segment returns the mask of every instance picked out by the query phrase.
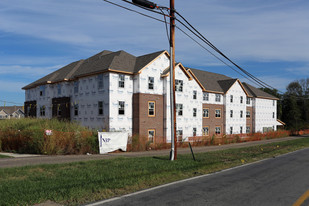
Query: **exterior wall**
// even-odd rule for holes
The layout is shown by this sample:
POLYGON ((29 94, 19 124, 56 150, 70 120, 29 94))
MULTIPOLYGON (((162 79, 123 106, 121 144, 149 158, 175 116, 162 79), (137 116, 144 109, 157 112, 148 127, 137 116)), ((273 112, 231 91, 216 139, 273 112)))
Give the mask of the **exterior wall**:
POLYGON ((117 73, 109 73, 109 127, 109 131, 128 131, 129 135, 132 135, 133 119, 133 115, 132 111, 133 109, 132 104, 133 106, 133 79, 132 75, 125 75, 125 84, 124 88, 120 88, 118 84, 119 78, 119 74, 117 73), (120 116, 119 112, 119 101, 124 101, 125 103, 125 114, 120 116))
POLYGON ((225 120, 224 113, 224 105, 222 104, 203 104, 203 108, 208 108, 209 110, 209 117, 203 117, 202 124, 203 127, 208 127, 209 129, 209 135, 207 136, 211 136, 215 134, 215 129, 216 127, 220 127, 221 129, 221 133, 224 133, 224 118, 225 120), (221 118, 216 118, 215 115, 215 111, 216 109, 220 109, 221 111, 221 118))
MULTIPOLYGON (((193 137, 193 128, 196 128, 196 136, 202 136, 202 101, 203 95, 202 90, 198 84, 195 80, 189 80, 185 73, 179 68, 181 67, 176 67, 175 72, 175 79, 179 80, 183 80, 183 92, 176 91, 176 104, 183 104, 183 115, 179 116, 176 112, 176 130, 182 130, 183 135, 182 137, 183 141, 188 141, 187 137, 193 137), (193 100, 193 91, 197 91, 197 98, 193 100), (196 117, 193 117, 193 109, 196 108, 197 112, 196 117)), ((171 110, 166 110, 169 111, 171 110)))
POLYGON ((169 67, 169 60, 168 58, 165 54, 160 56, 154 61, 144 68, 141 73, 134 76, 134 93, 158 94, 162 95, 164 92, 164 81, 162 77, 161 79, 161 75, 165 69, 169 67), (148 88, 148 78, 150 77, 154 77, 154 89, 150 90, 148 88))
POLYGON ((213 93, 208 93, 209 95, 209 100, 203 100, 203 96, 202 99, 202 103, 209 104, 218 104, 223 105, 223 99, 224 101, 223 95, 218 93, 219 94, 213 93), (220 95, 220 100, 219 102, 215 101, 216 95, 220 95))
POLYGON ((265 128, 272 129, 276 131, 277 124, 277 115, 276 111, 277 107, 277 103, 276 100, 266 99, 259 98, 255 98, 255 107, 254 105, 255 113, 255 132, 265 132, 265 128))
POLYGON ((69 95, 71 98, 71 120, 73 121, 80 122, 84 126, 94 129, 100 130, 109 131, 109 104, 110 106, 109 97, 109 73, 103 73, 103 88, 101 89, 98 88, 98 81, 99 79, 97 75, 86 77, 81 78, 77 80, 78 84, 78 92, 74 92, 74 82, 70 82, 70 83, 66 89, 64 86, 62 95, 69 95), (103 101, 103 114, 99 114, 99 107, 98 102, 103 101), (78 115, 75 116, 74 105, 78 105, 78 115))
POLYGON ((163 95, 145 94, 137 93, 133 95, 133 134, 137 134, 141 137, 145 137, 148 138, 148 130, 155 130, 155 135, 154 142, 157 143, 161 143, 165 142, 164 133, 164 99, 163 95), (155 115, 153 116, 149 116, 148 113, 148 101, 155 102, 155 115))
POLYGON ((232 134, 241 134, 240 127, 242 127, 242 133, 245 133, 246 125, 246 94, 240 85, 238 81, 237 80, 234 84, 228 91, 225 95, 224 99, 225 111, 225 133, 227 134, 231 134, 230 130, 232 126, 232 134), (231 95, 233 98, 233 102, 231 102, 231 95), (232 118, 231 115, 231 110, 233 113, 232 118), (240 115, 242 110, 242 118, 240 115), (243 98, 241 104, 241 97, 243 98))

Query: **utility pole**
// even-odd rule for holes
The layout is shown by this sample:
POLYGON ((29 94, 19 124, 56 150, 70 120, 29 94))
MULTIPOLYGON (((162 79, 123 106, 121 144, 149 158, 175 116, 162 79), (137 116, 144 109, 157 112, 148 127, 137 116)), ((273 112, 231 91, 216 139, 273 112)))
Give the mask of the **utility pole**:
MULTIPOLYGON (((169 41, 170 47, 170 105, 171 111, 170 109, 171 117, 171 145, 170 160, 172 161, 177 159, 177 145, 176 124, 176 113, 175 92, 175 8, 174 1, 176 0, 170 0, 170 43, 169 41)), ((158 6, 154 3, 150 1, 146 0, 132 0, 132 2, 138 5, 145 7, 149 9, 163 8, 167 8, 165 7, 160 7, 158 6)))
POLYGON ((171 147, 170 160, 173 160, 172 161, 177 159, 177 145, 176 124, 176 113, 175 92, 175 9, 174 0, 170 0, 170 56, 170 98, 171 118, 171 147))

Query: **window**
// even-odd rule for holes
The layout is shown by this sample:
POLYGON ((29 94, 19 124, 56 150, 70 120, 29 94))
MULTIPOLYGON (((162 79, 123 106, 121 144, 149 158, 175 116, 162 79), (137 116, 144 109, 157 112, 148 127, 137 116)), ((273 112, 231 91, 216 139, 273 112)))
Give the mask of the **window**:
POLYGON ((246 99, 246 104, 250 104, 250 98, 248 96, 246 99))
POLYGON ((209 136, 209 127, 207 126, 208 127, 203 127, 203 136, 209 136))
POLYGON ((241 109, 240 114, 240 118, 243 118, 243 111, 241 109))
POLYGON ((45 85, 41 85, 40 88, 40 96, 45 96, 45 87, 46 89, 45 85))
POLYGON ((98 104, 98 115, 103 115, 103 101, 99 101, 98 104))
POLYGON ((196 136, 196 133, 197 129, 195 128, 193 128, 193 136, 196 136))
POLYGON ((220 94, 216 94, 215 99, 216 102, 220 102, 221 100, 221 95, 220 94))
POLYGON ((230 95, 230 102, 233 103, 233 95, 230 95))
POLYGON ((209 109, 207 108, 203 108, 203 118, 209 118, 209 109))
POLYGON ((98 90, 103 90, 104 85, 103 80, 103 74, 99 74, 101 75, 98 75, 98 90))
POLYGON ((40 109, 40 116, 45 116, 45 109, 46 107, 45 106, 41 106, 40 109))
POLYGON ((217 118, 221 118, 221 109, 216 109, 215 112, 215 117, 217 118))
POLYGON ((154 77, 148 77, 148 89, 149 89, 153 90, 154 88, 154 77))
POLYGON ((61 116, 62 111, 61 110, 61 105, 59 103, 57 106, 57 116, 61 116))
POLYGON ((153 129, 149 130, 148 131, 148 140, 151 144, 152 143, 154 142, 155 134, 155 130, 153 129))
POLYGON ((78 104, 74 104, 74 116, 78 116, 78 104))
POLYGON ((183 104, 176 104, 176 113, 179 115, 177 116, 182 116, 183 114, 183 104))
POLYGON ((244 133, 243 132, 243 128, 244 127, 240 126, 240 134, 244 133))
POLYGON ((124 88, 125 86, 125 75, 123 74, 119 74, 119 80, 118 84, 119 88, 124 88))
POLYGON ((247 126, 246 128, 246 132, 247 134, 250 133, 250 126, 247 126))
POLYGON ((246 118, 250 118, 250 111, 247 111, 246 114, 246 118))
POLYGON ((124 115, 125 113, 125 102, 123 101, 119 101, 118 106, 119 104, 118 111, 119 116, 120 115, 124 115))
POLYGON ((205 92, 203 92, 203 100, 205 101, 209 101, 209 93, 205 92))
POLYGON ((233 127, 230 127, 230 134, 233 134, 233 127))
POLYGON ((275 113, 273 111, 272 116, 272 118, 275 118, 275 113))
POLYGON ((183 135, 183 131, 184 130, 180 129, 176 131, 177 139, 178 142, 181 142, 182 140, 183 135))
POLYGON ((215 127, 215 134, 217 135, 221 134, 221 127, 215 127))
POLYGON ((195 90, 193 90, 193 99, 197 99, 197 91, 195 90))
POLYGON ((243 96, 240 96, 240 102, 242 105, 243 101, 243 96))
POLYGON ((197 108, 193 108, 193 117, 196 117, 197 115, 197 108))
POLYGON ((153 117, 155 116, 155 102, 153 101, 149 101, 148 104, 148 116, 153 117))
POLYGON ((74 83, 74 94, 77 94, 79 89, 79 83, 80 82, 76 81, 74 83))
POLYGON ((176 78, 175 83, 175 91, 177 91, 182 92, 183 90, 183 80, 177 80, 176 78))
POLYGON ((59 84, 58 83, 57 88, 58 95, 61 95, 61 84, 59 84))
POLYGON ((230 117, 233 118, 233 110, 230 110, 230 117))

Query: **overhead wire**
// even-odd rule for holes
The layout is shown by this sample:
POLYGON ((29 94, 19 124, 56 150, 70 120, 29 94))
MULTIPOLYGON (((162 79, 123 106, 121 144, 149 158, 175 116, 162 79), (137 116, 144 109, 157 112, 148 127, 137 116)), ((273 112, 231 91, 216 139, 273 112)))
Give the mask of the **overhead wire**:
MULTIPOLYGON (((199 35, 202 39, 206 40, 204 42, 209 46, 212 48, 222 56, 226 59, 243 72, 255 81, 259 82, 260 85, 264 87, 268 87, 274 89, 276 89, 253 75, 242 68, 234 62, 224 54, 216 47, 205 37, 193 26, 178 12, 176 10, 175 13, 183 19, 197 34, 190 30, 194 35, 198 36, 199 35)), ((188 29, 189 29, 185 24, 178 19, 176 17, 176 20, 188 29)))
MULTIPOLYGON (((174 18, 180 23, 187 29, 202 41, 230 62, 235 66, 241 71, 249 77, 245 76, 236 70, 218 57, 205 47, 203 46, 197 41, 192 37, 186 33, 181 29, 177 26, 174 26, 178 29, 195 42, 203 48, 220 61, 239 74, 247 79, 253 83, 262 87, 266 87, 274 89, 276 89, 279 93, 280 91, 264 82, 248 72, 240 67, 225 55, 218 49, 206 38, 196 29, 178 12, 176 10, 175 13, 181 17, 192 29, 191 29, 186 25, 178 19, 174 18), (251 79, 247 78, 250 77, 251 79)), ((161 13, 135 4, 126 0, 121 0, 125 2, 149 11, 158 14, 163 15, 165 19, 164 21, 161 20, 152 16, 137 11, 106 0, 102 0, 106 2, 122 8, 139 14, 155 20, 160 22, 165 23, 167 29, 167 24, 166 20, 166 16, 170 17, 161 11, 161 13)), ((163 8, 168 10, 168 8, 164 7, 163 8)))

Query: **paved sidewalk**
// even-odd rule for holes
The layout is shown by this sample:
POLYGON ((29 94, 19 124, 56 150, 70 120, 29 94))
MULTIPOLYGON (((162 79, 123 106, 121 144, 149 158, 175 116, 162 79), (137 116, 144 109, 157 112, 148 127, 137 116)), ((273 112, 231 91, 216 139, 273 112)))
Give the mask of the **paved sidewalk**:
MULTIPOLYGON (((31 165, 50 164, 57 164, 73 162, 85 161, 105 159, 110 159, 118 157, 131 157, 154 156, 160 156, 169 155, 171 149, 167 149, 163 150, 157 150, 141 152, 134 152, 112 153, 100 155, 99 154, 91 155, 57 155, 53 156, 41 155, 26 155, 6 153, 0 153, 1 154, 14 156, 14 158, 0 158, 0 168, 6 168, 27 166, 31 165)), ((309 136, 304 136, 300 137, 292 136, 294 137, 289 137, 274 139, 248 142, 231 144, 216 146, 207 146, 193 147, 194 153, 200 153, 204 152, 221 150, 233 148, 239 148, 258 145, 297 139, 309 137, 309 136)), ((178 154, 186 154, 190 153, 190 148, 178 148, 178 154)))

